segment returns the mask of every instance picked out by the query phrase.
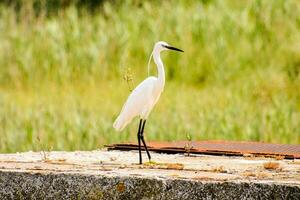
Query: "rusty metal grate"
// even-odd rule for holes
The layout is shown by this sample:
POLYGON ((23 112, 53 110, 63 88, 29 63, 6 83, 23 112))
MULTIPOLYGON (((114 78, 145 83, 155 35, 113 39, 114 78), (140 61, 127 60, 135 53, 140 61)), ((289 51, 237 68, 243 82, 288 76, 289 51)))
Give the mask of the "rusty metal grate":
MULTIPOLYGON (((157 152, 174 154, 175 153, 185 153, 188 151, 191 153, 199 154, 220 155, 225 155, 242 156, 246 154, 250 154, 260 156, 265 156, 272 157, 281 156, 288 159, 300 159, 300 145, 274 144, 258 142, 248 142, 226 141, 199 141, 195 142, 181 141, 176 142, 149 142, 147 146, 148 146, 149 150, 157 152)), ((106 145, 108 148, 108 150, 137 150, 139 145, 132 143, 125 143, 123 144, 118 144, 106 145)))

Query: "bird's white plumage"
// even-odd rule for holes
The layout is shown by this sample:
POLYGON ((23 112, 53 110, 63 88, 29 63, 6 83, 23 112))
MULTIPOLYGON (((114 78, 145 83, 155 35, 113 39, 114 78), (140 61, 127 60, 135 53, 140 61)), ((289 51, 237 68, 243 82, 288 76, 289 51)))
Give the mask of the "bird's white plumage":
MULTIPOLYGON (((176 48, 170 46, 165 42, 160 41, 155 44, 152 52, 150 58, 153 56, 154 61, 157 66, 158 73, 158 77, 151 76, 146 79, 135 88, 129 96, 120 113, 113 125, 116 130, 120 131, 125 128, 127 124, 131 122, 134 117, 138 116, 142 119, 146 120, 151 111, 158 100, 164 87, 165 81, 165 76, 164 67, 160 57, 160 52, 166 50, 170 49, 182 51, 176 48)), ((149 61, 148 63, 148 70, 149 68, 149 61)))
POLYGON ((142 119, 146 119, 153 108, 154 106, 157 102, 162 91, 157 86, 157 78, 152 76, 146 79, 137 86, 132 92, 129 96, 120 113, 120 114, 116 120, 113 125, 116 130, 122 130, 127 124, 131 122, 134 117, 138 116, 142 119))

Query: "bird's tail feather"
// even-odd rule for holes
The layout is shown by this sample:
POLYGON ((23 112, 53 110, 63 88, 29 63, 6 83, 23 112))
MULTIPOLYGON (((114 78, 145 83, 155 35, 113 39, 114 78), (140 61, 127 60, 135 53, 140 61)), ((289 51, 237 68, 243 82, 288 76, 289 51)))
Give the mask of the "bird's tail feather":
POLYGON ((114 124, 113 122, 113 127, 118 131, 122 131, 125 127, 126 125, 123 121, 120 116, 115 120, 114 124))

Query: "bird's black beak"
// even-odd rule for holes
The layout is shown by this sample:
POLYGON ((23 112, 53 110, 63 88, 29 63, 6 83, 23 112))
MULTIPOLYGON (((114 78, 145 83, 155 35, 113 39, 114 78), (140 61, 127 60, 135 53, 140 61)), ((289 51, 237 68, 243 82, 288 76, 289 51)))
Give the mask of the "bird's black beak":
POLYGON ((184 52, 184 51, 175 47, 164 45, 164 47, 169 49, 172 50, 179 51, 180 52, 184 52))

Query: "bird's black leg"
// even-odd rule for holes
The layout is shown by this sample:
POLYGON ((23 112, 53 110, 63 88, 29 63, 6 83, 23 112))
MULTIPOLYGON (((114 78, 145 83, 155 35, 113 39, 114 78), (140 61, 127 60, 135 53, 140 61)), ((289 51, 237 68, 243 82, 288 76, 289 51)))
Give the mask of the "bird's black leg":
POLYGON ((142 160, 141 147, 141 134, 142 122, 142 118, 139 123, 139 126, 137 135, 139 150, 139 163, 142 164, 142 160))
POLYGON ((147 154, 149 161, 151 161, 151 157, 149 151, 148 151, 146 143, 144 139, 144 129, 146 121, 147 120, 144 120, 142 125, 140 138, 141 138, 142 141, 144 146, 147 153, 147 154))

